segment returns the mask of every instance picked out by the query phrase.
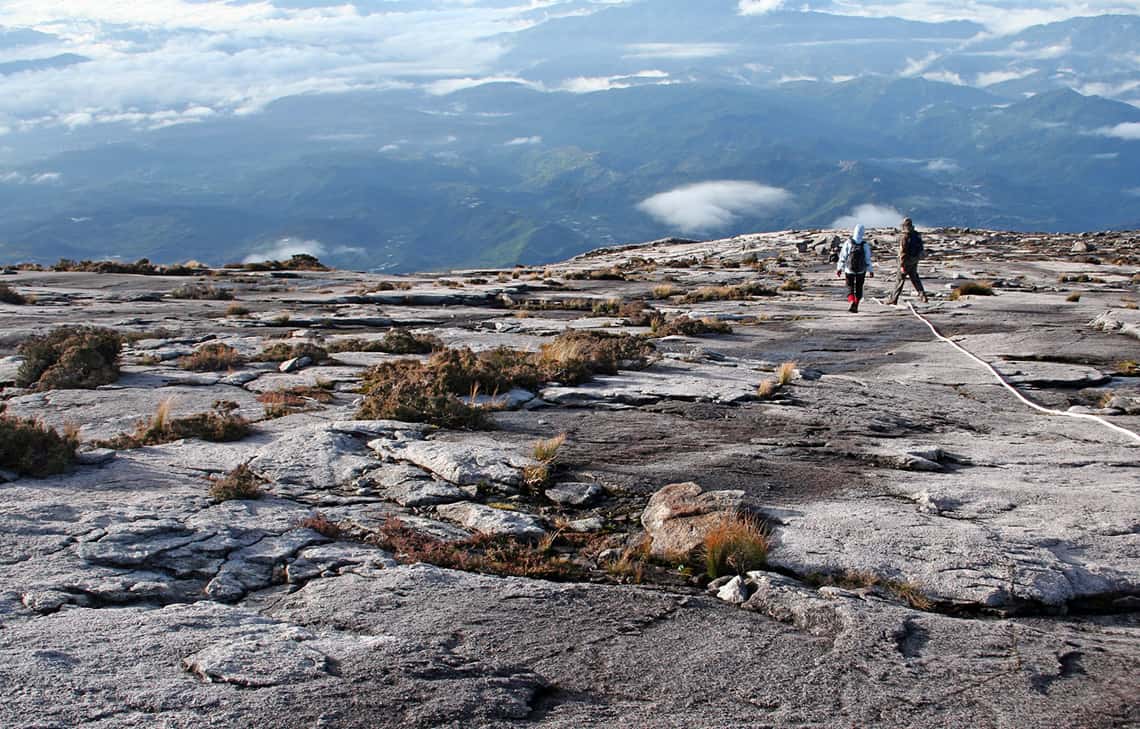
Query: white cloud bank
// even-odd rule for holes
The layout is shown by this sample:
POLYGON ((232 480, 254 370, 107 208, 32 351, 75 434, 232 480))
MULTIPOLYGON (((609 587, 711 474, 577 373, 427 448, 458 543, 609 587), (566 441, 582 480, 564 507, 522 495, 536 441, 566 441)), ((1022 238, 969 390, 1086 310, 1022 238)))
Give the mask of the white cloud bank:
POLYGON ((1100 128, 1099 133, 1103 135, 1130 141, 1135 141, 1140 140, 1140 123, 1132 122, 1118 124, 1112 127, 1100 128))
POLYGON ((830 228, 850 229, 861 222, 867 228, 893 227, 898 225, 905 216, 893 207, 873 204, 863 204, 854 208, 850 214, 838 218, 832 222, 830 228))
POLYGON ((783 189, 748 181, 721 180, 704 182, 681 187, 652 196, 638 204, 638 209, 658 220, 687 233, 721 229, 736 221, 741 215, 766 211, 788 203, 792 198, 792 194, 783 189))
POLYGON ((784 4, 785 0, 739 0, 738 7, 740 15, 759 15, 771 12, 781 8, 784 4))

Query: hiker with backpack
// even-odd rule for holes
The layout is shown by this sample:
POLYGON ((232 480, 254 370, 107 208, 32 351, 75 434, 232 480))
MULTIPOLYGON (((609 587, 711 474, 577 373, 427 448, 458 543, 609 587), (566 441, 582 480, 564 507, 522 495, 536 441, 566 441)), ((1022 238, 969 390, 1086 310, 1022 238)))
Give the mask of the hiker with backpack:
POLYGON ((927 304, 928 298, 918 273, 918 264, 924 253, 924 245, 921 237, 914 227, 910 218, 905 218, 900 225, 901 231, 898 240, 898 263, 897 280, 893 291, 886 301, 886 305, 893 305, 897 303, 907 279, 911 281, 922 302, 927 304))
POLYGON ((845 276, 848 293, 849 311, 857 314, 859 302, 863 297, 864 281, 867 276, 874 277, 872 258, 869 244, 864 239, 865 230, 863 224, 857 224, 854 228, 851 236, 845 242, 839 253, 836 270, 836 277, 845 276))

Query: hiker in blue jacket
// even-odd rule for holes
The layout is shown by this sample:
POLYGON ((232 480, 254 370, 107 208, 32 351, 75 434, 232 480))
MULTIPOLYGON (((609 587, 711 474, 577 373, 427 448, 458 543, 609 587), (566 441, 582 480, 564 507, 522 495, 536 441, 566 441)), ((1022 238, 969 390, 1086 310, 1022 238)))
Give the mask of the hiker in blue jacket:
POLYGON ((864 228, 863 224, 857 224, 854 228, 851 236, 844 243, 839 253, 836 266, 836 277, 845 276, 848 293, 849 311, 857 314, 859 302, 863 297, 864 281, 867 276, 874 277, 872 257, 869 243, 864 240, 864 228))

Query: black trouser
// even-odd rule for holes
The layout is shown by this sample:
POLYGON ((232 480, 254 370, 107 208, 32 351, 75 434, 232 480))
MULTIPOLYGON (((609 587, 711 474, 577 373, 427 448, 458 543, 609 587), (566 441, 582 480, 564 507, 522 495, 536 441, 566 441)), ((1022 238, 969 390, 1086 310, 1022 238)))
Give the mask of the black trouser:
POLYGON ((853 274, 847 273, 845 276, 849 298, 854 295, 855 301, 860 301, 863 297, 864 285, 866 273, 853 274))
POLYGON ((907 279, 909 278, 917 293, 921 295, 925 294, 923 285, 918 273, 918 260, 912 260, 904 259, 897 274, 897 279, 893 292, 887 300, 887 304, 896 304, 901 294, 907 279))

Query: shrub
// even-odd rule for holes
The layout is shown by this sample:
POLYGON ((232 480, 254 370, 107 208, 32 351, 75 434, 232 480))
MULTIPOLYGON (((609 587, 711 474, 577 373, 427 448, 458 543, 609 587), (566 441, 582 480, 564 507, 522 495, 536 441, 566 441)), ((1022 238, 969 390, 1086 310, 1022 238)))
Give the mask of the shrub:
POLYGON ((382 338, 378 340, 364 340, 357 338, 343 339, 329 344, 327 348, 329 352, 383 352, 393 354, 425 354, 445 347, 439 338, 429 334, 416 334, 404 329, 392 329, 382 338))
POLYGON ((283 362, 294 358, 309 357, 315 364, 329 359, 329 354, 327 350, 320 346, 306 342, 295 343, 283 342, 277 342, 265 348, 255 356, 256 360, 266 362, 283 362))
POLYGON ((1069 294, 1066 298, 1066 302, 1070 302, 1074 303, 1080 301, 1081 295, 1079 292, 1074 292, 1069 294))
POLYGON ((167 400, 160 403, 152 417, 139 423, 134 433, 120 435, 109 440, 100 442, 101 446, 119 449, 125 449, 170 442, 184 438, 194 438, 215 442, 227 442, 241 440, 251 431, 247 420, 234 412, 239 407, 235 402, 222 400, 215 401, 210 411, 178 419, 171 419, 169 415, 171 403, 167 400))
POLYGON ((676 335, 689 336, 700 336, 708 334, 728 334, 732 332, 731 326, 727 323, 712 317, 707 317, 699 319, 694 319, 687 316, 680 316, 666 322, 662 317, 655 318, 651 324, 653 337, 663 337, 676 335))
POLYGON ((0 283, 0 303, 16 305, 22 305, 28 303, 28 299, 9 287, 8 284, 0 283))
POLYGON ((169 292, 168 297, 176 299, 205 300, 232 300, 234 296, 232 290, 219 287, 205 283, 187 283, 169 292))
POLYGON ((239 499, 258 499, 262 494, 261 485, 263 481, 249 468, 248 464, 241 464, 227 473, 222 479, 211 478, 211 484, 209 490, 209 496, 217 502, 239 499))
POLYGON ((968 281, 954 288, 949 297, 950 300, 957 300, 962 296, 970 295, 981 296, 990 296, 994 295, 992 284, 987 281, 968 281))
POLYGON ((682 303, 698 303, 723 300, 742 300, 754 296, 774 296, 778 293, 773 289, 762 284, 754 282, 728 286, 716 286, 702 287, 680 298, 682 303))
POLYGON ((257 400, 263 404, 266 418, 278 418, 292 413, 314 408, 318 403, 323 404, 333 401, 333 394, 328 389, 317 386, 300 386, 292 388, 265 392, 258 395, 257 400))
POLYGON ((707 575, 712 579, 727 574, 744 574, 749 571, 762 568, 766 563, 769 545, 767 532, 758 519, 750 515, 734 514, 724 514, 709 530, 704 538, 703 551, 707 575))
POLYGON ((178 364, 182 369, 199 372, 228 370, 241 366, 244 362, 244 358, 237 350, 230 346, 219 342, 215 342, 204 345, 191 354, 179 358, 178 364))
POLYGON ((536 545, 507 538, 478 535, 459 541, 445 541, 411 529, 395 518, 389 518, 366 541, 393 553, 400 563, 422 562, 447 568, 501 575, 509 575, 534 578, 561 579, 581 578, 585 576, 582 568, 553 554, 551 549, 554 539, 548 538, 536 545))
POLYGON ((250 313, 250 309, 244 306, 235 303, 228 306, 225 312, 225 316, 242 316, 250 313))
POLYGON ((0 468, 25 476, 40 477, 62 472, 72 463, 78 443, 77 434, 65 431, 63 435, 37 421, 0 415, 0 468))
POLYGON ((119 373, 117 361, 122 344, 120 335, 109 329, 93 327, 68 326, 58 328, 44 335, 34 336, 22 343, 17 351, 26 359, 17 372, 16 381, 20 387, 33 387, 40 390, 92 388, 116 381, 119 373))
POLYGON ((678 294, 682 291, 676 286, 672 284, 662 284, 652 288, 652 295, 654 299, 666 299, 678 294))
POLYGON ((779 288, 782 291, 790 292, 791 291, 803 291, 803 285, 801 280, 797 278, 787 278, 779 288))
POLYGON ((334 540, 342 537, 343 531, 339 524, 331 520, 321 512, 315 512, 315 513, 300 520, 297 524, 298 527, 310 529, 324 536, 334 540))
POLYGON ((392 419, 410 422, 426 422, 450 428, 478 428, 488 425, 485 411, 459 399, 482 392, 493 396, 516 388, 535 390, 545 383, 555 381, 574 384, 586 381, 596 374, 614 374, 620 368, 644 367, 653 352, 652 345, 637 337, 594 332, 566 332, 545 345, 536 354, 502 347, 476 354, 468 349, 443 349, 435 352, 427 362, 408 360, 382 363, 365 372, 362 388, 365 397, 356 416, 365 419, 392 419))

